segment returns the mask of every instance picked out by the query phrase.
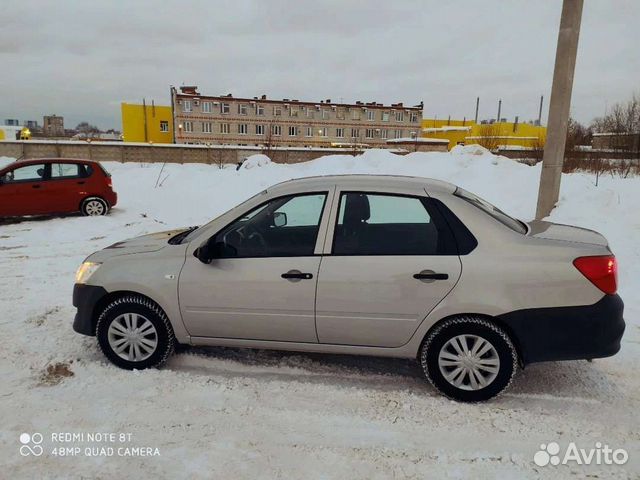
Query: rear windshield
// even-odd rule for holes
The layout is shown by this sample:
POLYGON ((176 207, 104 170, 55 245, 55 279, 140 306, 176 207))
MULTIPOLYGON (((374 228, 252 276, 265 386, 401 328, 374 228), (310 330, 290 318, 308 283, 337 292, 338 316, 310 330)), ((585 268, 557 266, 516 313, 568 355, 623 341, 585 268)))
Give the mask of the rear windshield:
POLYGON ((101 163, 97 163, 104 174, 105 176, 110 177, 111 177, 111 174, 105 169, 101 163))
POLYGON ((524 223, 506 214, 499 209, 488 202, 473 194, 463 189, 458 187, 454 193, 454 195, 465 200, 478 208, 512 230, 518 233, 526 234, 527 229, 524 223))

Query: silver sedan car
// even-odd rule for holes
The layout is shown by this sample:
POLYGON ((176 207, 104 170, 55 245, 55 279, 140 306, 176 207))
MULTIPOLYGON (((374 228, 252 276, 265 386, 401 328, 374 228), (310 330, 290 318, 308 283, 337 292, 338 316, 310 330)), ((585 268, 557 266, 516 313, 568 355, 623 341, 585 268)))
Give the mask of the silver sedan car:
POLYGON ((180 344, 222 346, 413 358, 419 362, 427 379, 442 393, 459 401, 485 401, 506 389, 519 367, 535 362, 605 357, 617 353, 624 330, 623 303, 616 293, 617 264, 604 236, 590 230, 541 221, 523 222, 513 218, 473 194, 448 183, 422 178, 393 176, 347 175, 298 179, 275 185, 201 227, 142 236, 115 244, 88 257, 77 272, 73 301, 77 309, 74 330, 97 338, 101 351, 117 366, 131 370, 160 366, 180 344))

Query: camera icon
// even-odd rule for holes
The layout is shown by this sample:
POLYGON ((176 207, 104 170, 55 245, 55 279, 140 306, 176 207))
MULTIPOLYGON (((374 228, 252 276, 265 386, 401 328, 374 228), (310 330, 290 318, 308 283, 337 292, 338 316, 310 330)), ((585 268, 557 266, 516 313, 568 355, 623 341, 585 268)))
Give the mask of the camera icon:
POLYGON ((41 433, 36 433, 30 434, 25 432, 21 434, 19 438, 21 444, 19 451, 22 456, 27 456, 31 455, 36 456, 41 456, 43 453, 43 449, 41 445, 40 445, 43 441, 43 437, 41 433))

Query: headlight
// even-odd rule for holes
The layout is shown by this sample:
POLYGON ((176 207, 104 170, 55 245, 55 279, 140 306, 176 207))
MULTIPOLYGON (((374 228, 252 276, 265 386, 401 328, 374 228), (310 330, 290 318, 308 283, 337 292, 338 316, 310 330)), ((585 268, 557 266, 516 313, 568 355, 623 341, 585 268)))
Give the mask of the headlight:
POLYGON ((99 267, 102 264, 93 262, 84 262, 78 269, 76 273, 75 282, 79 284, 85 284, 93 274, 99 267))

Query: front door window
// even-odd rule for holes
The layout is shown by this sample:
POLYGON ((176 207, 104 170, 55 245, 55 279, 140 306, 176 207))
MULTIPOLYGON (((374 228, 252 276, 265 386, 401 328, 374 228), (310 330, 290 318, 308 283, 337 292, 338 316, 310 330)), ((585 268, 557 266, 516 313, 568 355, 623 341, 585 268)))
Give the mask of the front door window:
POLYGON ((253 210, 224 229, 216 237, 216 242, 222 243, 220 258, 288 257, 309 256, 313 255, 327 192, 281 197, 273 200, 253 210))

